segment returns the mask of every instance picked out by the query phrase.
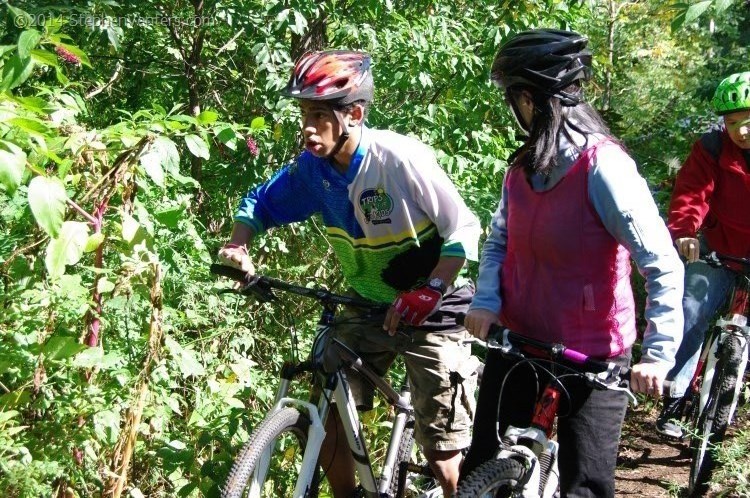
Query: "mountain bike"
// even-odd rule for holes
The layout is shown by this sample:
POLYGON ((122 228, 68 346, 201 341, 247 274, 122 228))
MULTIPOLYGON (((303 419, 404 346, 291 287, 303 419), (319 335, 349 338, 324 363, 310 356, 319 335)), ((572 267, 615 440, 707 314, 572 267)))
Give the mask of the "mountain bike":
POLYGON ((254 430, 238 455, 222 490, 222 498, 271 496, 275 497, 314 498, 318 495, 326 464, 318 460, 325 433, 325 423, 333 402, 343 424, 345 436, 353 456, 360 483, 359 496, 384 498, 403 497, 407 489, 419 489, 418 497, 442 497, 442 491, 427 464, 412 463, 414 420, 407 378, 398 392, 387 381, 378 375, 353 351, 333 336, 332 332, 337 322, 336 313, 339 305, 355 307, 367 318, 384 314, 389 305, 371 302, 360 298, 335 294, 322 287, 308 288, 265 276, 249 276, 240 270, 215 264, 209 269, 212 273, 230 278, 242 283, 241 287, 231 291, 271 303, 278 299, 273 291, 277 290, 317 300, 323 307, 309 359, 302 361, 286 361, 281 370, 281 379, 272 409, 254 430), (378 479, 375 473, 363 435, 362 427, 345 371, 345 366, 354 369, 372 384, 394 409, 388 446, 378 479), (289 396, 291 383, 307 373, 320 380, 320 389, 312 389, 311 399, 297 399, 289 396))
MULTIPOLYGON (((614 363, 597 360, 557 343, 547 343, 519 335, 506 328, 495 325, 491 327, 487 342, 474 340, 479 344, 493 350, 498 350, 502 356, 517 361, 503 379, 501 391, 514 368, 525 363, 549 374, 549 380, 537 397, 531 423, 528 427, 509 426, 499 441, 499 447, 494 458, 479 465, 459 485, 456 498, 497 497, 548 498, 559 496, 558 443, 552 438, 561 398, 567 392, 561 381, 565 377, 579 377, 585 380, 586 384, 596 389, 626 392, 632 404, 637 405, 636 398, 629 389, 629 368, 614 363)), ((458 315, 456 323, 463 323, 463 315, 458 315)))
POLYGON ((723 441, 727 427, 731 423, 739 400, 748 359, 748 339, 750 332, 748 321, 750 314, 750 259, 732 257, 714 252, 701 256, 701 260, 713 266, 726 268, 735 273, 735 281, 730 290, 725 310, 712 328, 707 332, 697 366, 686 395, 686 415, 690 437, 691 465, 688 491, 690 496, 699 496, 705 493, 716 461, 712 450, 723 441))

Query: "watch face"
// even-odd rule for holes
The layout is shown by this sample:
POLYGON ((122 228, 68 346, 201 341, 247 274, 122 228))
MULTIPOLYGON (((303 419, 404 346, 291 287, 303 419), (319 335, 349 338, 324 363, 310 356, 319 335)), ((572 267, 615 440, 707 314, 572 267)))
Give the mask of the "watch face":
POLYGON ((438 278, 434 278, 429 281, 428 285, 433 288, 438 289, 442 292, 445 292, 446 288, 446 287, 445 283, 440 279, 438 278))

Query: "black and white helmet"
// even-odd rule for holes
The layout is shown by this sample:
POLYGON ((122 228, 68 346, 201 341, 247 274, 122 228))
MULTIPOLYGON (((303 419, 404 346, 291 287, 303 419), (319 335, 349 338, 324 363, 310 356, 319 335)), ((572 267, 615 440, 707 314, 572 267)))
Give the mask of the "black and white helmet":
POLYGON ((579 104, 581 98, 579 92, 571 93, 563 91, 574 82, 580 80, 588 80, 591 76, 591 52, 585 49, 589 39, 577 32, 552 29, 535 29, 519 33, 501 46, 494 60, 491 71, 491 81, 503 88, 522 86, 536 90, 549 97, 558 97, 563 105, 571 106, 579 104))

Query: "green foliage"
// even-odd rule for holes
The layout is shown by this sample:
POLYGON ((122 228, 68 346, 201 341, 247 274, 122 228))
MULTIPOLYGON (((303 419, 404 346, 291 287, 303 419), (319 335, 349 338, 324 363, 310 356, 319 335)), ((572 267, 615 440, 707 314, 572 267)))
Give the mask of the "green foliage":
MULTIPOLYGON (((246 190, 290 160, 299 145, 298 110, 292 101, 277 98, 296 54, 315 44, 369 50, 375 61, 376 102, 369 117, 370 125, 413 135, 434 147, 440 162, 486 227, 496 206, 507 158, 518 143, 513 120, 486 75, 498 45, 511 33, 536 26, 572 27, 590 35, 598 69, 589 95, 596 104, 603 98, 602 76, 610 70, 613 82, 608 118, 614 130, 625 140, 662 203, 668 198, 671 169, 711 118, 706 99, 723 75, 739 70, 748 56, 747 12, 736 2, 714 1, 701 14, 687 6, 679 31, 669 31, 676 13, 671 2, 620 2, 610 63, 606 52, 609 21, 602 2, 561 2, 553 0, 510 2, 231 0, 224 2, 61 0, 2 4, 5 25, 0 27, 0 412, 0 486, 5 496, 110 495, 129 430, 136 438, 125 490, 132 496, 215 496, 241 443, 273 402, 276 373, 291 349, 290 327, 302 353, 308 351, 316 318, 312 304, 289 302, 275 308, 216 294, 229 283, 217 282, 206 271, 218 247, 227 239, 236 202, 246 190), (127 424, 137 411, 141 421, 132 428, 127 424), (707 21, 709 13, 718 29, 711 33, 707 21)), ((254 256, 260 271, 300 282, 340 288, 343 283, 317 219, 261 235, 254 256)), ((377 443, 383 443, 386 409, 371 414, 377 443)))

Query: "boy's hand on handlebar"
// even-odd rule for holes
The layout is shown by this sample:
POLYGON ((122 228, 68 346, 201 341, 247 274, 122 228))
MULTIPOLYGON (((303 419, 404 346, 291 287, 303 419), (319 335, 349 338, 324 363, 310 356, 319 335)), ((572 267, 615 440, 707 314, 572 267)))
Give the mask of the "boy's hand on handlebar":
POLYGON ((486 340, 489 330, 492 325, 500 325, 499 319, 496 313, 488 310, 480 309, 476 309, 468 312, 464 320, 464 326, 470 334, 482 340, 486 340))
POLYGON ((249 274, 255 274, 255 269, 248 254, 246 247, 242 245, 232 244, 227 244, 218 251, 218 259, 220 263, 243 271, 249 274))
POLYGON ((397 331, 398 323, 402 320, 409 325, 416 326, 422 325, 426 320, 430 316, 438 310, 442 303, 442 296, 440 291, 428 286, 424 286, 408 292, 401 293, 395 300, 392 306, 388 309, 383 327, 392 337, 397 331))
POLYGON ((631 374, 630 387, 632 391, 654 396, 661 396, 663 386, 668 369, 658 363, 648 363, 642 362, 632 366, 631 374))
POLYGON ((689 263, 697 261, 700 255, 700 244, 697 238, 686 237, 675 239, 675 245, 679 254, 687 259, 689 263))

